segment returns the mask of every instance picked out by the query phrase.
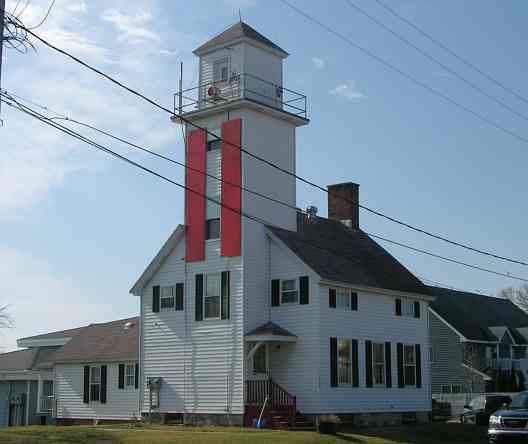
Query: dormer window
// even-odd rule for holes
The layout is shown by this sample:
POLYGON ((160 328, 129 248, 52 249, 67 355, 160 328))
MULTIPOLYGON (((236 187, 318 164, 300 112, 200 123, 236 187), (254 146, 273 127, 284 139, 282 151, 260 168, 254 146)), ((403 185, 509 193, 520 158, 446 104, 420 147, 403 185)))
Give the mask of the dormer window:
POLYGON ((228 80, 228 58, 224 58, 214 62, 213 71, 213 79, 214 83, 225 82, 229 81, 228 80))

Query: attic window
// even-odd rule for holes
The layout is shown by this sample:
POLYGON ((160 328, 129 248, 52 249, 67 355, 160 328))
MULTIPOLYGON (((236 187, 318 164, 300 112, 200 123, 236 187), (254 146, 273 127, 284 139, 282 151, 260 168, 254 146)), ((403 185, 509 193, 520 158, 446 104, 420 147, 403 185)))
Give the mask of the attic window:
POLYGON ((221 82, 227 82, 228 80, 228 58, 224 58, 214 62, 213 69, 213 79, 214 83, 221 82))

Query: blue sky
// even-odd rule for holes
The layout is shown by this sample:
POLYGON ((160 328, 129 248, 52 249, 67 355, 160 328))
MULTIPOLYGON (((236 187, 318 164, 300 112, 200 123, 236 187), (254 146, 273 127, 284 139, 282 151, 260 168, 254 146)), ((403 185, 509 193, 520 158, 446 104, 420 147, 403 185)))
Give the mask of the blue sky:
MULTIPOLYGON (((364 204, 434 232, 509 256, 528 260, 526 193, 527 145, 492 128, 405 79, 294 13, 277 0, 223 0, 194 2, 58 0, 49 19, 39 32, 53 43, 67 49, 170 107, 177 84, 180 60, 184 62, 184 85, 195 83, 197 65, 191 50, 238 20, 238 8, 244 20, 292 54, 285 62, 285 86, 308 95, 309 126, 298 129, 298 173, 323 185, 351 180, 361 184, 361 199, 364 204)), ((182 223, 183 197, 181 190, 109 158, 3 106, 0 161, 0 303, 9 305, 16 327, 1 334, 0 343, 5 350, 14 349, 17 337, 137 314, 139 301, 127 292, 177 223, 182 223)), ((38 53, 24 55, 4 50, 3 88, 81 120, 86 121, 181 160, 183 153, 180 128, 169 122, 168 116, 38 44, 38 53)), ((528 5, 522 2, 465 1, 386 1, 397 11, 496 78, 528 97, 525 78, 528 67, 524 46, 528 5)), ((351 9, 344 1, 323 2, 290 0, 333 28, 426 83, 527 138, 527 123, 488 100, 351 9)), ((494 293, 501 288, 519 283, 409 252, 399 247, 386 248, 418 275, 465 289, 494 293)), ((528 276, 526 267, 500 262, 429 239, 362 212, 361 226, 367 231, 498 271, 528 276)), ((528 115, 528 105, 509 95, 442 51, 374 3, 366 0, 352 0, 374 16, 520 112, 528 115)), ((165 164, 98 137, 110 146, 183 182, 183 169, 165 164)), ((299 184, 298 206, 316 205, 326 215, 326 195, 299 184)), ((33 0, 21 18, 28 26, 39 22, 49 1, 33 0)))

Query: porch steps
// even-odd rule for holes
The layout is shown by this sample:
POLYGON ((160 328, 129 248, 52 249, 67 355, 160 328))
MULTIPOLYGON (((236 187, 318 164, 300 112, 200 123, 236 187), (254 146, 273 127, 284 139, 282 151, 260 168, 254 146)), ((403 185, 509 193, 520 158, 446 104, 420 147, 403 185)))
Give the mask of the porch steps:
POLYGON ((297 412, 295 420, 295 425, 291 424, 290 417, 287 412, 274 410, 269 410, 270 423, 270 427, 273 429, 287 430, 294 431, 312 431, 316 430, 315 424, 311 420, 297 412))

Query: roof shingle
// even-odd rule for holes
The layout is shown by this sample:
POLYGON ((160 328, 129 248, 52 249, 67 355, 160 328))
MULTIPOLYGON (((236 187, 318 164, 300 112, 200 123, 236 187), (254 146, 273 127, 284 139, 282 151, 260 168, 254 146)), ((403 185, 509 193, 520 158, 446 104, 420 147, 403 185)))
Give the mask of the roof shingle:
POLYGON ((274 234, 305 263, 324 279, 333 281, 398 291, 429 295, 429 291, 424 284, 384 249, 361 230, 353 230, 338 221, 317 217, 308 219, 300 217, 297 232, 268 226, 269 230, 274 234))

